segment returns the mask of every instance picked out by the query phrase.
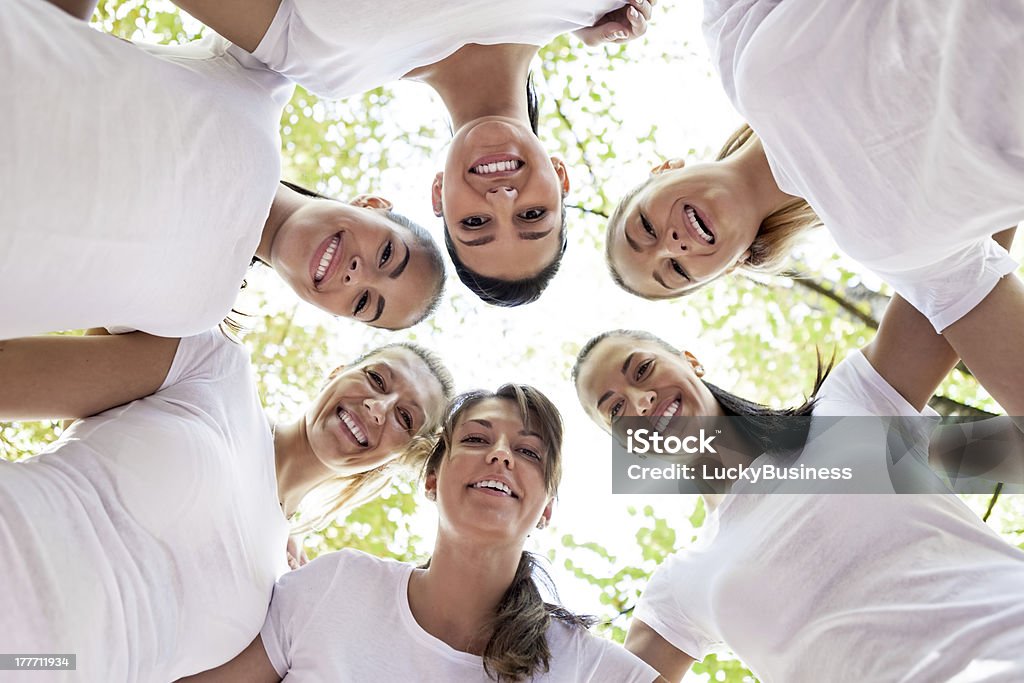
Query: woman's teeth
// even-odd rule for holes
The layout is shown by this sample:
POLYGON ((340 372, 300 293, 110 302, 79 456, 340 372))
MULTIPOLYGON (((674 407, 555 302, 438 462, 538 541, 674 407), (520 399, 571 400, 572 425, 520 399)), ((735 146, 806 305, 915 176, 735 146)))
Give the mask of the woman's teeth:
POLYGON ((332 261, 340 242, 340 237, 336 235, 332 239, 320 261, 315 274, 314 280, 317 284, 322 280, 326 272, 332 261))
POLYGON ((660 431, 666 428, 671 418, 675 416, 680 407, 680 400, 675 400, 665 411, 663 415, 655 422, 655 431, 660 431))
POLYGON ((493 480, 485 480, 472 485, 473 488, 486 488, 496 490, 506 494, 507 495, 511 495, 511 489, 505 484, 501 482, 493 480))
POLYGON ((475 173, 481 175, 498 172, 505 172, 518 170, 524 162, 517 160, 509 160, 486 164, 482 164, 477 166, 471 170, 475 173))
POLYGON ((701 237, 710 244, 714 244, 714 236, 706 228, 694 209, 690 206, 686 206, 685 211, 690 223, 701 237))
POLYGON ((368 442, 363 432, 359 427, 352 419, 348 412, 341 408, 338 408, 338 415, 341 421, 349 430, 358 443, 364 447, 368 445, 368 442))

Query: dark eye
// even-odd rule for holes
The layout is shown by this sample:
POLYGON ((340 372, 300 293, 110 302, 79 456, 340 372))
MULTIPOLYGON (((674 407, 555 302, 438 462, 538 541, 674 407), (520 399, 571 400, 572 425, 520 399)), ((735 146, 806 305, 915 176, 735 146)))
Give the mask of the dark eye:
POLYGON ((643 214, 640 214, 640 218, 643 229, 648 234, 652 237, 656 238, 657 236, 656 232, 651 224, 643 214))
POLYGON ((370 379, 377 387, 382 392, 386 390, 386 385, 382 376, 378 373, 372 370, 368 370, 366 373, 370 379))
POLYGON ((529 448, 524 447, 519 449, 521 453, 522 453, 527 457, 533 460, 539 460, 541 459, 540 455, 536 452, 529 448))
POLYGON ((486 443, 485 439, 479 436, 475 435, 469 435, 464 437, 460 442, 464 443, 483 444, 486 443))
POLYGON ((637 366, 636 373, 636 377, 637 381, 641 381, 647 376, 653 365, 654 361, 652 360, 647 360, 642 362, 637 366))
POLYGON ((354 311, 354 315, 358 316, 358 314, 365 310, 369 300, 369 293, 364 291, 362 295, 359 299, 356 306, 354 311))
POLYGON ((545 216, 547 212, 545 208, 533 208, 519 214, 519 217, 524 220, 533 222, 538 220, 545 216))
POLYGON ((620 414, 624 403, 622 400, 619 400, 611 407, 610 412, 610 418, 614 419, 616 417, 620 414))
POLYGON ((393 251, 393 246, 391 241, 387 241, 379 262, 379 267, 384 267, 391 259, 393 251))
POLYGON ((400 422, 405 426, 406 430, 411 432, 413 425, 413 419, 411 413, 403 408, 399 408, 398 413, 400 422))
POLYGON ((461 223, 464 227, 474 229, 482 227, 488 223, 489 219, 479 216, 471 216, 462 220, 461 223))
POLYGON ((680 264, 674 259, 671 259, 670 262, 671 266, 675 272, 684 278, 690 281, 690 279, 686 272, 682 268, 680 264))

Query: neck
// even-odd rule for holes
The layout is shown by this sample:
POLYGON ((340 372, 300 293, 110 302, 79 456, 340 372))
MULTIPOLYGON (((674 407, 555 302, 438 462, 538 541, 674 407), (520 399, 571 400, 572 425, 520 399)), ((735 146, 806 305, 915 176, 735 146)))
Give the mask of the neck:
POLYGON ((269 214, 264 226, 260 242, 254 256, 266 264, 271 265, 272 246, 282 225, 302 206, 304 197, 284 185, 279 183, 269 214))
POLYGON ((756 137, 723 161, 728 162, 739 171, 744 180, 746 195, 754 204, 761 216, 765 218, 797 198, 782 191, 779 187, 771 171, 761 140, 756 137))
POLYGON ((522 544, 496 548, 492 546, 484 547, 477 543, 452 541, 440 529, 429 569, 414 572, 409 585, 409 604, 416 621, 426 631, 457 650, 481 655, 490 635, 490 627, 500 601, 511 585, 522 554, 522 544))
POLYGON ((288 519, 295 512, 304 496, 317 485, 337 476, 316 458, 311 448, 304 419, 293 423, 279 423, 274 430, 275 467, 279 500, 284 514, 288 519))
POLYGON ((468 122, 487 116, 499 116, 529 121, 526 93, 526 85, 530 63, 537 52, 537 46, 513 44, 487 45, 467 44, 444 60, 412 71, 405 78, 421 81, 431 86, 441 97, 452 120, 453 129, 457 131, 468 122))

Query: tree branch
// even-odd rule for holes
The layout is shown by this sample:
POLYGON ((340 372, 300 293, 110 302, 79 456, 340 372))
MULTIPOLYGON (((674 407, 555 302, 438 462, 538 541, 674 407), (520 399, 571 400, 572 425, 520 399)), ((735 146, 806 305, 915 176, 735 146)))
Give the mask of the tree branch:
POLYGON ((794 283, 833 301, 851 315, 873 330, 878 330, 879 322, 869 314, 861 310, 857 305, 850 301, 834 290, 827 287, 812 278, 792 275, 791 279, 794 283))
POLYGON ((929 400, 928 405, 941 415, 945 416, 970 417, 991 417, 996 415, 996 414, 962 403, 948 397, 939 395, 935 395, 929 400))
POLYGON ((578 210, 585 213, 598 216, 608 220, 609 216, 606 212, 587 208, 581 205, 575 204, 566 204, 566 208, 570 208, 578 210))

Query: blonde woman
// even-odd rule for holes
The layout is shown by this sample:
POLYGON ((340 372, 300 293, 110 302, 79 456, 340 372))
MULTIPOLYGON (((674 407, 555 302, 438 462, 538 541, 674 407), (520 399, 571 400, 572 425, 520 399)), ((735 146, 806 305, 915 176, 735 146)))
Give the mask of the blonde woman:
POLYGON ((418 465, 415 444, 435 430, 452 387, 449 374, 432 354, 413 345, 395 344, 374 350, 331 373, 321 391, 300 416, 271 426, 262 409, 246 350, 218 329, 178 341, 139 333, 96 337, 50 337, 0 342, 0 415, 5 419, 83 417, 39 455, 17 463, 0 460, 0 563, 6 586, 0 595, 0 625, 8 646, 19 652, 67 651, 78 654, 77 674, 91 680, 164 682, 214 666, 238 652, 259 632, 274 582, 284 570, 289 532, 317 525, 340 509, 374 496, 388 480, 391 462, 400 456, 418 465))
POLYGON ((441 438, 425 464, 425 492, 438 508, 438 532, 433 555, 424 567, 380 559, 352 550, 325 555, 279 580, 262 632, 238 657, 218 669, 190 678, 189 682, 254 682, 343 680, 481 681, 650 682, 658 673, 616 645, 587 633, 587 620, 543 600, 533 576, 538 569, 532 556, 522 549, 529 534, 548 525, 561 473, 562 422, 557 409, 538 391, 526 385, 506 384, 493 393, 474 392, 457 397, 446 414, 441 438))
POLYGON ((1016 30, 1024 19, 1019 3, 991 2, 982 7, 960 0, 937 5, 923 0, 904 0, 879 7, 865 3, 751 0, 732 3, 705 2, 705 35, 728 96, 751 126, 740 131, 715 163, 690 166, 674 159, 656 168, 654 176, 623 199, 608 226, 607 247, 613 274, 627 290, 648 298, 670 298, 686 293, 733 269, 779 270, 797 233, 822 221, 843 251, 879 275, 928 319, 935 332, 943 335, 980 381, 1010 415, 1024 415, 1024 283, 1013 272, 1018 265, 991 237, 1024 218, 1024 93, 1018 75, 1024 60, 1024 48, 1016 30))

